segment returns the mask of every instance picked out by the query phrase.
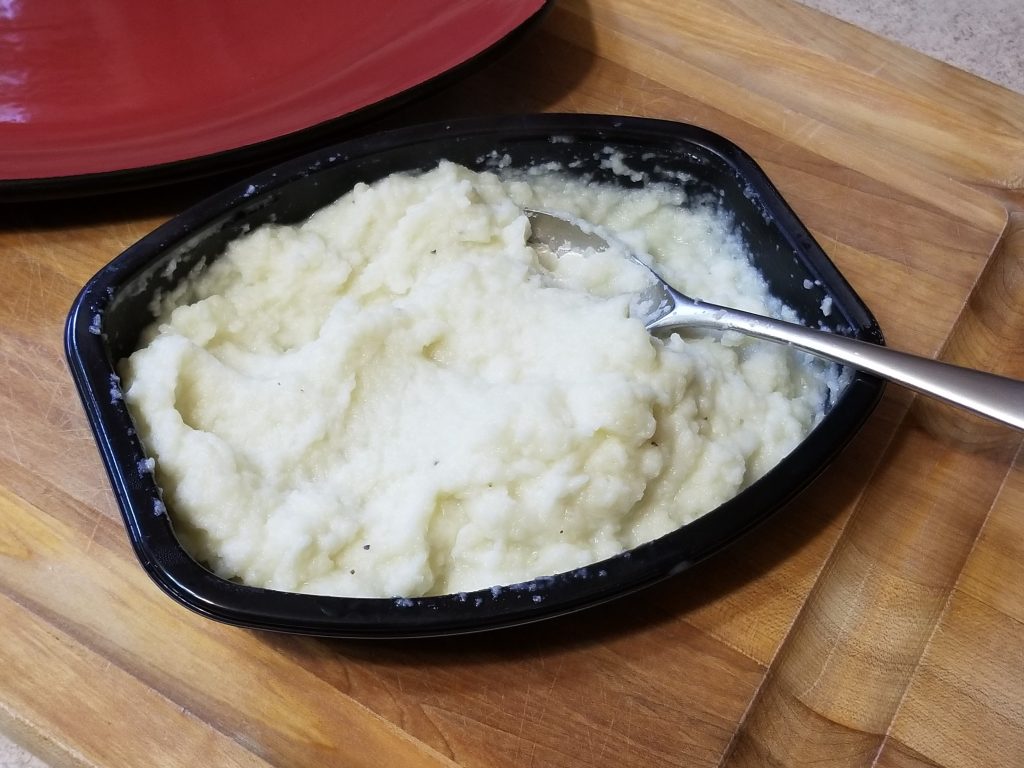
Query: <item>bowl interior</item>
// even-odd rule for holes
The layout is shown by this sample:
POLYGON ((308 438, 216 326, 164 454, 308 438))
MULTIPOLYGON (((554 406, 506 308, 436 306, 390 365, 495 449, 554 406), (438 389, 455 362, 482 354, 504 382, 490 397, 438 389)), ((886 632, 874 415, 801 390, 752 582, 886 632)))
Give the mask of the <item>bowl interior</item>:
POLYGON ((664 537, 592 566, 516 585, 463 594, 411 599, 320 597, 248 587, 219 578, 191 559, 179 544, 121 395, 115 364, 135 350, 142 329, 153 319, 152 304, 157 293, 170 290, 195 269, 217 258, 231 240, 265 223, 298 223, 360 182, 372 182, 394 172, 427 170, 444 158, 478 170, 557 163, 563 172, 625 187, 660 182, 683 186, 691 200, 710 200, 729 212, 773 293, 796 311, 806 324, 881 342, 876 321, 752 160, 724 138, 691 126, 650 120, 586 115, 541 115, 421 126, 349 142, 294 160, 239 184, 185 212, 127 250, 88 282, 68 316, 66 351, 134 547, 141 563, 163 589, 191 609, 229 623, 277 630, 339 636, 417 636, 475 631, 541 619, 599 603, 658 581, 714 553, 772 513, 814 478, 856 431, 877 402, 883 385, 873 377, 857 373, 816 429, 772 471, 718 509, 664 537), (615 173, 607 161, 611 152, 619 154, 634 174, 615 173), (831 305, 827 315, 821 307, 827 296, 831 305))

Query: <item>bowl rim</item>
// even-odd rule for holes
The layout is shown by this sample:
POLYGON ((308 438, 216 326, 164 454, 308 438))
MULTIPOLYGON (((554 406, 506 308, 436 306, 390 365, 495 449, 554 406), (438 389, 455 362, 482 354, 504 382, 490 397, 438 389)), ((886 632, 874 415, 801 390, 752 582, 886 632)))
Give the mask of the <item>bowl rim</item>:
POLYGON ((85 284, 69 311, 64 334, 65 354, 136 556, 155 583, 176 601, 200 614, 225 623, 254 628, 313 635, 355 638, 388 638, 462 634, 533 622, 600 604, 657 583, 713 555, 763 522, 807 486, 849 441, 872 412, 884 389, 882 380, 857 370, 831 412, 777 466, 731 499, 692 522, 650 542, 588 566, 516 584, 457 594, 412 598, 339 597, 283 592, 240 584, 221 578, 191 559, 176 539, 153 475, 138 471, 143 454, 127 410, 118 398, 109 396, 120 384, 104 340, 103 315, 120 288, 155 260, 216 220, 298 180, 335 166, 396 148, 483 135, 513 141, 568 135, 637 142, 669 139, 717 157, 748 185, 752 196, 777 223, 779 232, 802 260, 817 271, 857 337, 884 344, 877 321, 753 159, 728 139, 700 127, 666 120, 591 114, 541 114, 465 119, 412 126, 352 140, 313 151, 231 185, 166 222, 113 259, 85 284))

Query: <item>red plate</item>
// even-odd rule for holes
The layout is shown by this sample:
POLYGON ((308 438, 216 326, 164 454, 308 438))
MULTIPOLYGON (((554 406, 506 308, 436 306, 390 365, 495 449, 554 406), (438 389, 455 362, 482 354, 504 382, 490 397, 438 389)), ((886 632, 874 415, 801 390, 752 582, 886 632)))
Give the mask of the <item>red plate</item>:
POLYGON ((133 0, 92 0, 82 3, 59 0, 0 0, 0 185, 10 188, 48 187, 57 180, 145 169, 201 159, 267 142, 374 106, 423 84, 484 52, 541 12, 547 0, 177 0, 168 4, 133 0))

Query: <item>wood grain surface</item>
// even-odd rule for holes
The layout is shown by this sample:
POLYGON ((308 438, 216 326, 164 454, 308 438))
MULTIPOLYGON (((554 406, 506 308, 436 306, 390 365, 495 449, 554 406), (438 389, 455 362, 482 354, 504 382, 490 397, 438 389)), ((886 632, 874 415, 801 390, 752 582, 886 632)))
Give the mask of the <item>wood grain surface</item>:
MULTIPOLYGON (((231 179, 221 178, 176 187, 76 201, 7 206, 0 218, 0 730, 54 766, 874 766, 1024 766, 1024 462, 1021 435, 890 389, 867 426, 817 483, 772 520, 722 555, 658 587, 601 608, 531 627, 457 639, 392 643, 327 641, 239 630, 204 620, 165 598, 135 562, 62 355, 62 323, 77 291, 102 265, 152 228, 231 179)), ((543 111, 622 113, 694 122, 731 138, 754 156, 876 314, 891 345, 1024 378, 1024 98, 786 0, 564 0, 504 58, 446 90, 359 131, 459 115, 543 111)))

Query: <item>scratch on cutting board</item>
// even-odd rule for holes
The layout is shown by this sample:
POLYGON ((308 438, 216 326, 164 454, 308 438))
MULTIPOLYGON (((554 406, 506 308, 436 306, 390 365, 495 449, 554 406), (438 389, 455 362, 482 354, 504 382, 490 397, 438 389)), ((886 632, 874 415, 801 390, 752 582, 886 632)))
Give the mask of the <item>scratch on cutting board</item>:
POLYGON ((815 120, 806 119, 803 124, 796 129, 793 134, 793 139, 798 143, 810 143, 824 127, 822 123, 815 120))
POLYGON ((528 682, 524 693, 523 706, 523 710, 520 715, 519 722, 519 727, 517 731, 517 738, 522 739, 526 724, 527 714, 529 711, 531 695, 531 688, 528 682))
POLYGON ((843 615, 834 631, 834 636, 824 660, 821 664, 817 675, 806 688, 797 694, 796 698, 801 701, 805 701, 818 687, 831 667, 831 663, 839 651, 840 641, 850 636, 850 630, 856 619, 856 611, 851 606, 860 602, 873 573, 873 567, 868 567, 860 574, 860 579, 854 592, 846 601, 846 609, 843 615))
POLYGON ((100 518, 98 515, 84 548, 84 553, 89 553, 100 524, 100 518))
POLYGON ((548 704, 552 697, 551 695, 556 686, 565 663, 564 659, 560 659, 552 674, 551 680, 547 688, 546 694, 544 695, 538 715, 538 720, 542 720, 546 714, 548 704))
POLYGON ((529 753, 527 757, 526 765, 531 766, 535 765, 535 755, 537 747, 537 743, 535 741, 531 743, 529 753))
MULTIPOLYGON (((599 748, 596 755, 598 764, 600 764, 604 756, 612 747, 610 734, 615 733, 622 729, 616 727, 619 721, 618 715, 622 710, 618 707, 614 707, 611 711, 611 716, 606 726, 602 728, 595 728, 598 732, 600 737, 599 748)), ((629 696, 625 696, 619 703, 626 702, 625 710, 628 723, 630 711, 632 711, 634 702, 633 698, 629 696)))
MULTIPOLYGON (((42 419, 44 423, 51 423, 53 415, 56 411, 59 414, 63 413, 66 406, 67 398, 60 383, 52 381, 48 381, 48 399, 45 407, 45 411, 42 419)), ((41 385, 44 382, 40 381, 41 385)), ((61 420, 66 422, 66 419, 61 420)))
POLYGON ((39 259, 31 253, 31 247, 22 241, 19 245, 24 249, 14 254, 12 268, 17 269, 25 268, 26 272, 23 287, 17 292, 18 299, 11 308, 18 315, 30 315, 34 308, 40 306, 45 306, 47 302, 46 292, 47 286, 53 281, 48 281, 43 278, 42 266, 39 259))
POLYGON ((15 461, 19 466, 24 466, 24 461, 19 448, 19 441, 8 419, 5 414, 3 417, 3 426, 8 438, 7 443, 11 450, 15 461))
MULTIPOLYGON (((616 752, 618 760, 623 764, 631 764, 632 761, 625 759, 633 754, 636 745, 634 740, 630 735, 632 731, 633 714, 636 707, 634 698, 627 695, 624 699, 626 706, 622 709, 624 716, 624 722, 614 732, 620 734, 622 738, 616 752)), ((613 717, 605 732, 607 748, 611 746, 608 742, 608 734, 613 732, 612 725, 618 720, 613 717)))

